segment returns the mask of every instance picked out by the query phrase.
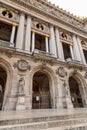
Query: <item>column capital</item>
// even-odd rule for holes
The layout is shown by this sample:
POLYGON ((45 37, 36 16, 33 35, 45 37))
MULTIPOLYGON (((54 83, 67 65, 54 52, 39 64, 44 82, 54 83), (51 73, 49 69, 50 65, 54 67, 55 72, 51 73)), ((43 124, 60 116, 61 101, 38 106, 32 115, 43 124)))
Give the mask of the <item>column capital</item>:
POLYGON ((16 27, 18 25, 15 23, 13 23, 13 27, 16 27))

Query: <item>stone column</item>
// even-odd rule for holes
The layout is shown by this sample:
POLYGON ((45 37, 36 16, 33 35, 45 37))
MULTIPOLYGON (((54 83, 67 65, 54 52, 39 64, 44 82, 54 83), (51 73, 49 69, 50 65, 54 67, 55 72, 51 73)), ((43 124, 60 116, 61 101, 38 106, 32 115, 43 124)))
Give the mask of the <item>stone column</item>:
POLYGON ((61 80, 59 80, 58 86, 58 90, 55 91, 58 91, 57 104, 56 103, 57 108, 63 108, 63 86, 61 80))
POLYGON ((16 26, 17 25, 13 24, 11 35, 10 42, 10 47, 14 47, 14 40, 15 36, 16 26))
POLYGON ((77 42, 80 53, 81 58, 83 63, 86 65, 86 62, 83 51, 79 37, 78 35, 77 37, 77 42))
POLYGON ((25 51, 29 53, 30 51, 31 39, 31 17, 29 16, 28 15, 27 20, 26 30, 25 41, 25 51))
POLYGON ((74 47, 70 45, 70 50, 72 59, 74 60, 73 48, 74 47))
POLYGON ((48 36, 45 37, 46 49, 46 53, 49 53, 49 47, 48 40, 48 36))
POLYGON ((81 61, 81 58, 80 53, 78 48, 76 36, 74 34, 73 36, 73 48, 74 56, 74 60, 81 61))
POLYGON ((64 60, 64 56, 62 44, 60 41, 59 31, 57 27, 56 27, 55 31, 56 35, 56 41, 58 54, 58 58, 62 60, 64 60))
POLYGON ((25 15, 22 13, 20 16, 20 20, 17 34, 16 47, 18 50, 22 50, 24 37, 24 27, 25 19, 25 15))
POLYGON ((34 52, 35 48, 35 33, 36 32, 32 31, 32 52, 34 52))
POLYGON ((52 24, 50 27, 50 51, 54 57, 57 57, 56 46, 55 39, 54 28, 52 24))

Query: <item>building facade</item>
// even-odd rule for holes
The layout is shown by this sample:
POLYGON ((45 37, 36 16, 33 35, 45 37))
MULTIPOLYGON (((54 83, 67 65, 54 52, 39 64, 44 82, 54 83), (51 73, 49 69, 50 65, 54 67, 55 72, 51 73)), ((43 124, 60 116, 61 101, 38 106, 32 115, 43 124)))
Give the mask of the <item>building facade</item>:
POLYGON ((40 109, 44 109, 51 108, 49 109, 68 108, 66 109, 73 108, 78 108, 83 107, 83 108, 87 106, 87 20, 78 18, 70 14, 56 6, 45 0, 0 0, 0 110, 23 110, 40 109))

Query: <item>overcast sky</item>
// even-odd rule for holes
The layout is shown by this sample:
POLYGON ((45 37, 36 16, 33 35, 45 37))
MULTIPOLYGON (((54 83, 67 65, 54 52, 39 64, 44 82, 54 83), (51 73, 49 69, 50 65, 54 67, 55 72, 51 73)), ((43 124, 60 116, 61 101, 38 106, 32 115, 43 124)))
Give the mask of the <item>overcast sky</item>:
POLYGON ((50 3, 54 3, 59 6, 59 7, 64 9, 74 14, 74 15, 87 17, 87 0, 49 0, 47 0, 52 2, 50 3))

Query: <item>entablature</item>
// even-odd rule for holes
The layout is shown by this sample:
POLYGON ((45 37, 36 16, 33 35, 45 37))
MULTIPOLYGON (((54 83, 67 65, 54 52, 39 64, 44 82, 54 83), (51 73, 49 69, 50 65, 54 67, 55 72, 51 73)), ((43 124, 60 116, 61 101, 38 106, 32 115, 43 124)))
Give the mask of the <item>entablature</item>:
POLYGON ((34 9, 39 11, 39 14, 41 12, 45 12, 43 13, 47 16, 48 14, 51 18, 53 18, 51 17, 56 18, 61 21, 71 25, 72 26, 74 26, 80 29, 82 29, 83 28, 84 30, 84 26, 83 21, 78 18, 74 17, 74 16, 69 14, 66 12, 65 12, 57 7, 52 5, 53 4, 49 4, 49 2, 44 1, 40 0, 42 1, 32 0, 33 1, 29 0, 14 0, 16 1, 13 0, 8 1, 13 3, 13 4, 17 3, 18 4, 18 8, 20 8, 20 6, 23 7, 24 10, 29 9, 29 7, 34 10, 34 9))

